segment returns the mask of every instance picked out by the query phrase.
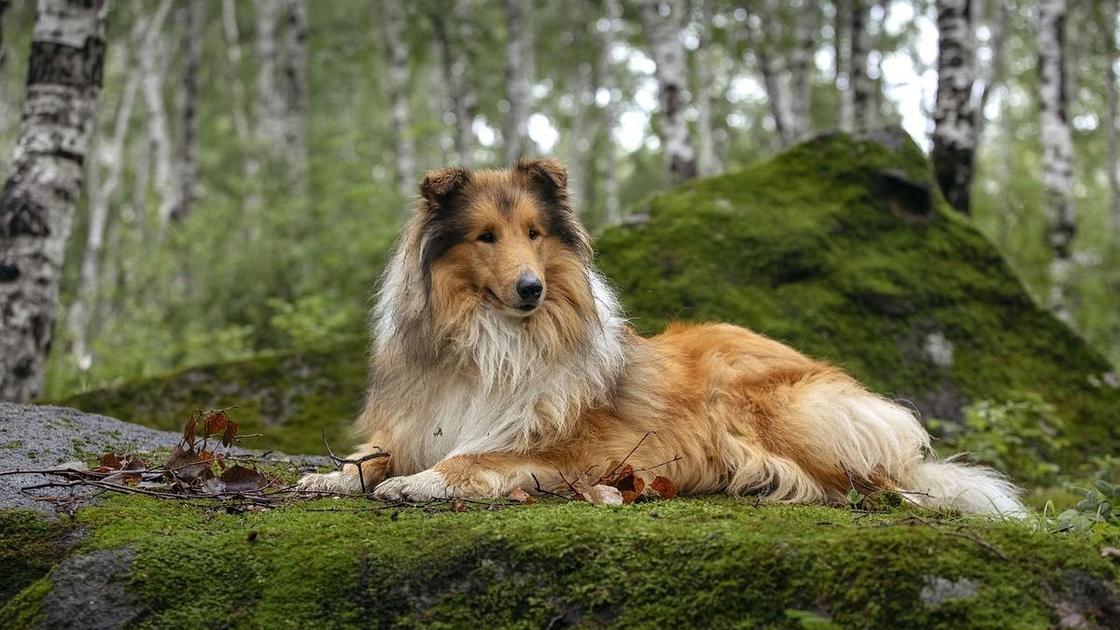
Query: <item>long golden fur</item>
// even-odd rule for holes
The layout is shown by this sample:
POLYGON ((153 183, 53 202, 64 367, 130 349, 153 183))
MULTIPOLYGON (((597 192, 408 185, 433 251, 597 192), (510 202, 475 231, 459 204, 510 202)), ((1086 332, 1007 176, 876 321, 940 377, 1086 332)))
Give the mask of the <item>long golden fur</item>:
MULTIPOLYGON (((365 442, 356 456, 382 449, 392 456, 364 462, 361 477, 377 498, 399 500, 506 495, 514 489, 558 488, 562 479, 624 458, 648 434, 629 460, 637 470, 665 463, 656 473, 670 477, 684 494, 723 492, 796 502, 840 501, 850 488, 899 490, 924 505, 953 507, 969 512, 1022 515, 1015 489, 992 470, 933 460, 928 435, 910 410, 870 392, 838 368, 811 359, 774 340, 729 324, 676 324, 648 340, 634 333, 623 318, 615 295, 593 266, 590 239, 569 204, 565 168, 553 160, 523 161, 510 170, 469 171, 458 167, 429 173, 420 187, 421 195, 383 277, 372 319, 371 385, 357 426, 365 442)), ((299 485, 307 490, 357 492, 361 485, 356 465, 336 473, 306 476, 299 485)))

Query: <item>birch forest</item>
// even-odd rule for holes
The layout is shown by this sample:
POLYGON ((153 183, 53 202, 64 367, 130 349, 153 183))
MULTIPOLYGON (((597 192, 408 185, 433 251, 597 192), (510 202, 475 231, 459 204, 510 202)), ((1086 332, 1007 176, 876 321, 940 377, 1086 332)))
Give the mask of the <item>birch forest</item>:
POLYGON ((187 367, 363 338, 371 291, 424 172, 452 163, 479 168, 507 166, 524 156, 548 155, 566 162, 575 205, 594 236, 648 220, 643 205, 648 196, 704 178, 739 172, 823 134, 873 135, 887 126, 904 128, 930 158, 936 186, 959 220, 978 227, 1034 297, 1116 364, 1120 361, 1120 175, 1117 0, 430 0, 309 1, 305 0, 10 0, 0 2, 0 177, 0 400, 50 399, 187 367))

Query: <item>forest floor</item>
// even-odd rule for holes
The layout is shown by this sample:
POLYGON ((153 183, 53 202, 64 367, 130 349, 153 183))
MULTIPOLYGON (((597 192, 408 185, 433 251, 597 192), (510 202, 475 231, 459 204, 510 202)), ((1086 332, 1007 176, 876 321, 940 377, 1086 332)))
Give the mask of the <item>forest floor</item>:
MULTIPOLYGON (((67 627, 94 614, 103 627, 319 626, 564 627, 576 625, 643 626, 655 625, 807 627, 1005 627, 1010 619, 1020 627, 1120 627, 1120 587, 1112 534, 1068 529, 1041 515, 1023 522, 994 521, 926 511, 889 501, 836 507, 771 505, 728 497, 682 498, 609 507, 551 498, 522 505, 508 500, 391 505, 358 497, 285 500, 266 507, 223 498, 207 502, 104 494, 98 500, 51 515, 25 509, 0 509, 0 627, 67 627)), ((166 451, 180 436, 61 408, 1 405, 0 426, 5 430, 0 469, 95 458, 100 449, 166 451), (18 440, 36 444, 34 458, 18 440)), ((18 506, 11 483, 0 488, 5 507, 18 506)))

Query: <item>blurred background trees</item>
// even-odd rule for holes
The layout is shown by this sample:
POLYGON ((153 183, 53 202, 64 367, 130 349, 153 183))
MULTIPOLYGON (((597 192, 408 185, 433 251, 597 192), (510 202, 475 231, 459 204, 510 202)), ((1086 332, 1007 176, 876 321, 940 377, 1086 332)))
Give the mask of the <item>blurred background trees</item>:
MULTIPOLYGON (((996 242, 1033 293, 1114 360, 1120 361, 1120 202, 1117 180, 1117 2, 1058 0, 577 0, 533 3, 504 0, 313 2, 306 0, 114 0, 109 16, 102 92, 82 189, 61 275, 61 305, 44 394, 56 396, 125 378, 362 334, 371 289, 422 171, 456 161, 475 167, 499 166, 525 154, 553 154, 569 163, 574 197, 593 232, 623 221, 645 196, 688 179, 740 168, 817 133, 901 124, 930 151, 945 197, 996 242)), ((0 2, 3 30, 0 70, 0 174, 9 178, 23 110, 36 1, 0 2)))

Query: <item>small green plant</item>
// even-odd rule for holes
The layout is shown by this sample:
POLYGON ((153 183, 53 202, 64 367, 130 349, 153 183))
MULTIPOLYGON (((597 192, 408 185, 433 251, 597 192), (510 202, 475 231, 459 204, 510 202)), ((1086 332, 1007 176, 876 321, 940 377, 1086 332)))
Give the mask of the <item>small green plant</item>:
POLYGON ((975 402, 964 410, 964 431, 948 444, 954 449, 968 452, 973 461, 991 466, 1027 484, 1043 486, 1057 483, 1061 468, 1054 462, 1059 453, 1070 445, 1064 437, 1065 422, 1054 407, 1036 394, 1025 393, 1016 400, 998 402, 987 400, 975 402))
POLYGON ((332 302, 324 295, 309 295, 297 299, 294 303, 278 299, 268 299, 268 305, 274 312, 269 323, 276 330, 287 336, 290 341, 286 344, 276 344, 281 346, 310 347, 323 344, 344 336, 362 332, 361 313, 351 307, 341 306, 332 302))
POLYGON ((1073 508, 1067 510, 1059 515, 1059 523, 1066 527, 1081 530, 1087 530, 1098 524, 1120 526, 1120 485, 1112 483, 1103 479, 1097 479, 1092 487, 1086 490, 1085 497, 1073 508))

